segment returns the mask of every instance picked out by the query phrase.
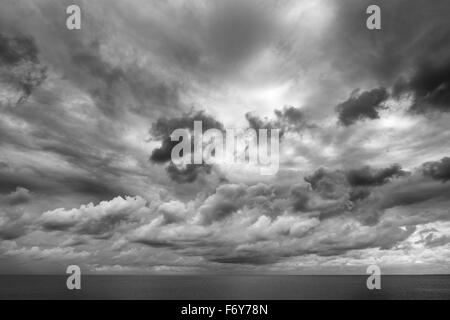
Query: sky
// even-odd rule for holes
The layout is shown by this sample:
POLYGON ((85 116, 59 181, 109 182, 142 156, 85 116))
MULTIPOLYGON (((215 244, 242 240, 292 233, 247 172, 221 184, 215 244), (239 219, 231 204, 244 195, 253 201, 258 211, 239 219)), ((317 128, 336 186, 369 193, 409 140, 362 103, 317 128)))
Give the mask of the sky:
POLYGON ((450 49, 449 0, 361 0, 186 1, 102 0, 91 1, 3 0, 0 5, 0 273, 64 273, 68 265, 79 265, 84 272, 98 274, 345 274, 364 273, 368 265, 377 264, 384 273, 450 273, 450 49), (205 164, 177 167, 171 160, 170 133, 177 128, 192 130, 194 120, 202 120, 204 128, 281 129, 279 172, 266 177, 254 168, 237 165, 205 164), (66 29, 66 7, 75 3, 81 7, 82 30, 66 29), (366 8, 373 3, 381 8, 382 30, 366 29, 366 8))

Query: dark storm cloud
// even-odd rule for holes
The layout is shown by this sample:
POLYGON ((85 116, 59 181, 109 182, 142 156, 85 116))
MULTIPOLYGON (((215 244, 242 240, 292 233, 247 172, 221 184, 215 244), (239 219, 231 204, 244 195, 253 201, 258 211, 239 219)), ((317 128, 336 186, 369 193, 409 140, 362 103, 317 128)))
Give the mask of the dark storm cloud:
POLYGON ((22 187, 31 190, 35 190, 41 188, 50 190, 52 192, 58 188, 52 188, 53 183, 46 180, 41 181, 42 177, 29 172, 26 172, 23 174, 14 170, 9 169, 5 170, 0 170, 0 193, 10 193, 15 191, 18 187, 22 187))
POLYGON ((28 224, 23 221, 19 219, 12 219, 5 223, 0 226, 0 239, 5 240, 14 240, 19 238, 25 235, 29 226, 28 224))
POLYGON ((369 0, 357 1, 345 0, 337 3, 336 18, 330 31, 328 41, 324 44, 336 66, 346 75, 346 79, 372 78, 385 85, 392 85, 398 78, 399 74, 405 73, 411 68, 415 68, 425 61, 439 62, 447 59, 448 54, 450 32, 447 13, 450 8, 450 3, 445 0, 434 1, 431 7, 426 0, 400 0, 394 1, 380 0, 375 3, 381 8, 382 22, 382 29, 378 31, 368 30, 366 26, 366 10, 369 5, 376 4, 369 0))
POLYGON ((162 108, 171 109, 177 109, 179 106, 179 92, 177 84, 168 84, 152 75, 151 73, 133 64, 115 65, 108 61, 102 54, 100 48, 102 44, 98 39, 86 44, 82 42, 75 44, 76 49, 71 51, 71 57, 73 65, 79 70, 71 70, 75 76, 73 80, 77 81, 79 86, 83 87, 87 86, 87 89, 96 102, 98 107, 108 116, 117 117, 121 115, 128 110, 139 114, 148 115, 157 110, 162 108), (131 97, 129 102, 123 99, 125 97, 131 97))
POLYGON ((422 62, 418 69, 409 81, 400 80, 396 83, 394 92, 397 96, 403 94, 411 95, 413 100, 411 108, 412 111, 418 113, 426 113, 431 111, 450 112, 450 62, 443 63, 440 61, 435 62, 422 62))
POLYGON ((161 147, 153 150, 151 155, 149 159, 155 163, 165 163, 171 160, 171 153, 172 149, 179 143, 176 141, 172 141, 169 136, 169 138, 165 137, 162 141, 162 143, 161 147))
POLYGON ((198 164, 191 164, 186 166, 186 168, 179 168, 171 162, 171 154, 173 147, 180 143, 177 141, 172 141, 170 136, 175 129, 187 129, 192 133, 194 129, 194 121, 202 121, 202 128, 203 132, 209 129, 213 129, 224 130, 223 125, 212 117, 201 111, 194 113, 187 113, 180 117, 176 118, 159 118, 153 125, 150 133, 157 139, 162 141, 161 147, 154 149, 150 157, 150 160, 155 163, 163 163, 170 162, 166 170, 171 179, 179 183, 191 183, 195 181, 200 174, 209 174, 211 171, 211 166, 206 164, 196 165, 198 164))
POLYGON ((348 181, 351 185, 355 187, 362 186, 375 186, 384 184, 388 182, 391 178, 404 176, 408 174, 400 168, 402 167, 398 164, 390 166, 392 167, 376 170, 369 167, 366 167, 359 169, 347 171, 347 177, 348 181))
POLYGON ((211 165, 204 164, 202 165, 188 164, 183 168, 179 168, 171 162, 166 169, 169 176, 173 181, 180 183, 191 183, 197 180, 198 176, 204 174, 211 174, 211 165))
POLYGON ((276 118, 275 120, 262 119, 256 115, 252 113, 246 113, 245 116, 250 128, 257 130, 262 129, 280 129, 280 137, 283 137, 285 133, 290 132, 299 132, 304 129, 309 128, 314 128, 315 125, 308 123, 305 115, 300 109, 290 106, 286 106, 281 110, 273 110, 276 118))
POLYGON ((269 121, 266 121, 251 113, 247 113, 245 116, 247 121, 248 121, 250 127, 256 130, 263 129, 275 129, 275 124, 269 121))
POLYGON ((370 189, 366 188, 356 188, 351 191, 349 196, 349 200, 353 202, 357 202, 358 201, 363 200, 370 196, 371 192, 370 193, 370 189))
MULTIPOLYGON (((376 3, 381 8, 382 30, 374 32, 365 28, 366 8, 374 3, 367 1, 356 2, 349 0, 340 2, 337 8, 336 20, 328 42, 324 44, 342 77, 355 85, 360 81, 378 82, 381 87, 392 88, 393 97, 409 96, 412 100, 410 110, 416 113, 427 113, 431 111, 448 112, 450 103, 449 83, 450 67, 448 56, 450 48, 450 32, 447 13, 450 9, 449 1, 441 0, 433 2, 433 6, 429 6, 424 0, 404 1, 406 0, 392 1, 381 0, 376 3)), ((340 123, 349 126, 360 118, 375 119, 379 117, 378 112, 386 94, 379 91, 371 102, 370 95, 366 94, 367 101, 358 107, 355 101, 351 102, 347 101, 348 115, 339 112, 340 123)))
POLYGON ((297 125, 301 125, 305 120, 305 116, 301 110, 291 106, 287 106, 282 110, 276 110, 274 111, 277 117, 281 121, 287 122, 288 124, 297 125))
MULTIPOLYGON (((29 167, 24 170, 0 170, 0 192, 12 192, 15 190, 21 190, 22 187, 26 189, 36 191, 45 195, 56 195, 79 194, 101 200, 114 198, 114 197, 127 194, 127 190, 120 184, 109 177, 105 177, 100 171, 95 174, 85 174, 76 175, 68 173, 64 173, 39 170, 35 168, 29 167)), ((24 196, 21 191, 21 199, 25 200, 24 196)))
POLYGON ((140 239, 135 241, 138 243, 154 248, 168 248, 179 249, 183 247, 178 244, 177 244, 167 241, 163 241, 148 239, 140 239))
POLYGON ((45 67, 41 65, 38 56, 38 50, 33 38, 20 35, 21 36, 10 37, 0 34, 0 65, 1 71, 0 80, 5 83, 12 85, 22 92, 17 102, 20 103, 26 101, 36 87, 40 86, 43 83, 47 76, 45 67))
POLYGON ((439 198, 443 197, 447 199, 450 192, 450 187, 448 184, 438 185, 430 185, 423 183, 418 183, 409 186, 406 184, 402 184, 399 188, 395 189, 388 188, 390 193, 385 195, 379 202, 379 207, 382 209, 386 209, 393 208, 399 206, 405 206, 412 205, 439 198))
MULTIPOLYGON (((13 24, 18 26, 12 29, 32 34, 46 64, 55 76, 70 83, 75 87, 90 95, 102 113, 113 118, 121 117, 129 111, 148 117, 167 113, 180 107, 179 95, 180 81, 171 81, 160 76, 154 70, 157 63, 138 63, 142 56, 137 51, 129 52, 126 59, 121 55, 127 47, 132 48, 137 47, 132 44, 121 45, 130 38, 124 38, 121 30, 114 27, 131 27, 127 25, 114 25, 114 21, 122 20, 122 12, 115 12, 116 6, 112 4, 105 5, 101 2, 91 4, 79 3, 82 11, 82 32, 70 31, 65 27, 67 15, 65 13, 67 6, 74 2, 60 1, 35 4, 29 4, 17 2, 5 4, 5 14, 2 18, 2 23, 10 29, 13 24), (14 18, 7 13, 23 16, 31 14, 37 19, 29 19, 22 24, 15 24, 14 18), (109 20, 113 22, 107 32, 103 27, 103 23, 109 20)), ((29 81, 34 80, 37 76, 31 77, 27 76, 29 81)))
POLYGON ((25 210, 21 207, 30 203, 32 199, 31 193, 26 189, 22 187, 18 187, 15 191, 5 194, 0 194, 0 239, 7 240, 11 240, 19 238, 26 234, 27 230, 32 227, 32 220, 25 215, 25 210))
MULTIPOLYGON (((368 166, 357 169, 347 170, 348 171, 338 170, 330 171, 322 168, 316 171, 310 176, 305 177, 305 181, 309 183, 313 191, 324 199, 338 201, 322 207, 319 205, 320 215, 321 219, 329 218, 337 215, 341 215, 351 211, 358 211, 359 202, 369 198, 374 188, 389 184, 392 179, 397 178, 404 178, 411 174, 401 169, 400 165, 393 165, 387 168, 376 169, 368 166)), ((312 210, 310 205, 312 196, 302 188, 293 188, 294 207, 299 210, 303 211, 312 210)), ((380 212, 366 209, 362 211, 361 222, 372 224, 377 222, 379 217, 380 212)))
POLYGON ((60 96, 50 94, 43 88, 35 94, 33 106, 24 105, 20 108, 6 108, 1 111, 4 117, 0 123, 0 132, 5 133, 0 136, 0 144, 7 148, 11 148, 26 155, 46 154, 46 160, 38 156, 38 162, 43 161, 43 168, 34 162, 18 165, 13 161, 4 166, 0 167, 0 190, 9 192, 19 186, 47 195, 78 194, 89 197, 97 201, 113 198, 117 196, 131 194, 127 190, 134 187, 128 184, 124 187, 124 175, 128 177, 141 170, 137 168, 125 168, 119 165, 122 158, 136 152, 123 141, 121 129, 97 113, 95 109, 84 105, 81 113, 73 112, 61 107, 65 102, 60 96), (71 170, 65 171, 58 170, 58 166, 47 166, 47 161, 54 161, 70 166, 71 170), (13 124, 17 122, 27 124, 27 131, 18 131, 13 124), (90 115, 89 125, 84 119, 90 115))
POLYGON ((16 65, 23 62, 29 61, 37 63, 38 61, 38 51, 34 42, 32 38, 23 36, 19 37, 13 37, 9 38, 1 34, 0 35, 0 62, 9 65, 16 65))
MULTIPOLYGON (((129 148, 118 139, 119 133, 114 125, 99 118, 95 120, 94 126, 86 126, 86 122, 75 114, 71 114, 56 104, 46 104, 36 103, 31 107, 25 105, 21 108, 3 109, 4 121, 0 121, 0 132, 6 132, 0 138, 0 144, 7 148, 13 148, 17 151, 31 156, 44 153, 54 161, 65 163, 73 169, 65 172, 59 170, 58 166, 50 167, 46 165, 48 160, 38 157, 43 162, 43 167, 38 166, 34 161, 18 165, 13 161, 8 161, 7 166, 0 167, 0 190, 10 191, 20 186, 47 194, 66 192, 84 193, 88 195, 104 197, 110 199, 115 196, 126 194, 120 180, 124 173, 133 173, 133 169, 127 170, 118 166, 117 163, 129 148), (26 121, 28 130, 24 132, 17 132, 17 127, 10 125, 18 121, 26 121)), ((4 153, 8 160, 8 153, 4 153)))
POLYGON ((194 127, 194 121, 202 121, 202 128, 203 132, 209 129, 214 129, 224 130, 222 124, 210 116, 201 111, 194 113, 186 113, 180 117, 174 118, 160 118, 153 124, 150 132, 154 138, 162 141, 161 147, 153 150, 150 160, 156 163, 163 163, 171 161, 171 152, 173 147, 179 143, 176 141, 171 141, 170 137, 174 130, 179 129, 187 129, 193 133, 194 127))
POLYGON ((127 188, 121 185, 114 181, 109 181, 100 175, 97 177, 93 176, 89 177, 85 176, 75 177, 65 177, 60 179, 61 189, 69 190, 73 192, 91 196, 100 199, 111 199, 118 196, 123 196, 127 194, 127 188))
POLYGON ((334 172, 325 170, 324 168, 321 168, 316 171, 310 176, 305 177, 305 181, 309 183, 313 190, 319 190, 322 188, 328 190, 333 190, 332 186, 335 182, 340 185, 345 184, 344 177, 341 171, 336 171, 334 172))
POLYGON ((366 91, 359 94, 358 90, 348 100, 340 104, 336 108, 340 123, 346 126, 350 126, 359 120, 370 119, 379 119, 379 111, 385 108, 383 103, 388 99, 389 95, 385 88, 378 88, 370 91, 366 91))
POLYGON ((290 192, 291 192, 291 196, 293 199, 293 208, 295 211, 306 212, 311 210, 310 203, 311 198, 311 194, 304 188, 300 187, 293 187, 290 192))
MULTIPOLYGON (((89 33, 83 32, 68 33, 65 29, 65 7, 60 4, 54 5, 30 6, 49 18, 47 22, 32 32, 34 38, 19 36, 6 37, 2 34, 0 38, 0 63, 2 70, 6 67, 8 72, 0 75, 2 79, 8 75, 7 85, 19 83, 23 92, 20 99, 23 103, 35 85, 35 72, 43 70, 39 58, 44 60, 53 76, 33 94, 33 99, 19 108, 1 107, 0 144, 6 151, 1 153, 9 162, 0 167, 0 192, 12 192, 19 186, 46 196, 81 198, 85 201, 100 201, 137 192, 128 190, 138 188, 134 182, 147 175, 143 168, 126 168, 122 163, 123 159, 134 156, 139 152, 123 139, 126 123, 117 123, 106 117, 122 115, 127 109, 133 112, 146 115, 150 112, 178 107, 178 97, 177 88, 154 76, 151 72, 134 64, 114 64, 101 49, 108 46, 107 41, 95 41, 102 33, 93 25, 89 33), (22 152, 25 156, 22 164, 10 160, 20 156, 22 152), (17 124, 23 125, 27 130, 18 129, 17 124), (41 32, 48 33, 51 41, 45 36, 41 32), (75 93, 77 101, 69 96, 75 93), (89 99, 88 95, 92 96, 94 104, 89 99)), ((142 141, 147 133, 142 130, 142 141)), ((22 6, 18 4, 16 10, 22 6)))
MULTIPOLYGON (((114 122, 114 117, 122 116, 128 111, 146 116, 153 112, 159 114, 179 107, 177 85, 159 78, 146 68, 137 66, 135 57, 128 63, 113 63, 111 57, 101 49, 109 47, 108 39, 97 25, 83 24, 90 32, 68 32, 65 28, 65 7, 63 3, 35 5, 18 3, 5 6, 5 13, 12 10, 18 14, 33 10, 48 18, 46 24, 38 23, 35 30, 19 25, 17 29, 30 29, 33 36, 22 36, 10 31, 13 36, 0 35, 0 66, 2 70, 0 76, 9 86, 13 85, 21 88, 19 102, 24 102, 34 88, 42 83, 44 68, 40 63, 40 59, 45 62, 52 77, 33 94, 33 100, 23 104, 20 109, 1 105, 0 136, 0 145, 6 149, 2 154, 9 162, 0 167, 0 192, 12 192, 19 186, 48 197, 67 197, 83 199, 81 203, 88 201, 99 201, 129 194, 137 194, 135 181, 144 180, 147 174, 143 167, 125 168, 123 160, 140 152, 123 139, 128 124, 114 122), (10 161, 21 154, 25 154, 23 164, 10 161), (17 124, 23 125, 27 130, 18 129, 17 124), (72 94, 78 95, 74 102, 72 94)), ((146 135, 145 129, 142 133, 142 141, 146 135)), ((34 19, 30 21, 34 27, 34 19)))
POLYGON ((450 157, 446 157, 442 159, 442 160, 434 162, 430 162, 424 163, 422 167, 423 173, 425 176, 429 176, 433 178, 433 179, 440 180, 444 182, 448 182, 450 179, 450 157))
POLYGON ((24 204, 30 201, 31 196, 30 195, 30 191, 26 189, 21 187, 17 187, 17 189, 13 192, 9 194, 2 198, 0 197, 1 201, 3 201, 12 206, 24 204))
POLYGON ((444 246, 450 243, 450 236, 443 236, 437 237, 432 233, 425 237, 424 242, 426 247, 431 248, 437 247, 444 246))

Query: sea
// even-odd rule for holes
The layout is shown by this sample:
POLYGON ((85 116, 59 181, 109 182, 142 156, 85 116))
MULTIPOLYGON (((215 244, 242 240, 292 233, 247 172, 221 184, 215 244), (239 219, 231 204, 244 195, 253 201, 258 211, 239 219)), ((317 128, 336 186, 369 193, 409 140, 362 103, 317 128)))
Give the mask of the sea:
POLYGON ((0 275, 0 300, 18 299, 25 300, 31 299, 46 300, 100 300, 107 299, 128 300, 132 299, 143 300, 348 300, 405 300, 428 299, 450 300, 450 275, 382 275, 380 290, 369 290, 366 284, 367 276, 349 275, 310 276, 300 275, 263 275, 259 276, 239 275, 178 276, 172 275, 140 276, 124 275, 83 275, 81 279, 81 290, 68 290, 66 284, 67 277, 58 275, 0 275))

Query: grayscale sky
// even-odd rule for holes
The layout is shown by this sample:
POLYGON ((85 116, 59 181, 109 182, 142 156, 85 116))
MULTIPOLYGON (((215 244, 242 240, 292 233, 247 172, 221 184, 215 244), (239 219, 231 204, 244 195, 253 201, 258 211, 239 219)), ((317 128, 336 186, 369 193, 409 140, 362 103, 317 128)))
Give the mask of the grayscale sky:
POLYGON ((89 273, 240 273, 325 274, 364 273, 367 265, 378 264, 385 273, 450 273, 450 2, 446 0, 387 0, 197 1, 98 0, 92 1, 2 0, 0 4, 0 273, 62 273, 69 264, 76 264, 89 273), (195 165, 180 169, 171 164, 169 134, 174 128, 190 127, 195 119, 212 128, 280 128, 283 134, 280 146, 280 170, 274 176, 261 176, 258 171, 241 166, 195 165), (82 11, 82 30, 66 30, 66 6, 78 2, 82 11), (377 3, 382 9, 382 31, 366 29, 366 7, 377 3))

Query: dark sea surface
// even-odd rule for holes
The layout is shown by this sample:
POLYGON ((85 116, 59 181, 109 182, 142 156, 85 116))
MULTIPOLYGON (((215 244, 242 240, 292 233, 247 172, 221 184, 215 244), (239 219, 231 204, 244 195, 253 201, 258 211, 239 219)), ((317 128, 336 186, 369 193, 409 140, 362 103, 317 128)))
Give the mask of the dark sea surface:
POLYGON ((0 276, 0 299, 146 299, 159 300, 166 299, 185 300, 237 300, 244 299, 253 300, 257 299, 268 300, 335 299, 450 299, 450 275, 381 276, 381 290, 368 290, 366 286, 367 276, 216 276, 96 276, 88 275, 82 276, 81 285, 83 289, 71 291, 66 288, 66 276, 37 276, 33 275, 21 276, 0 276))

